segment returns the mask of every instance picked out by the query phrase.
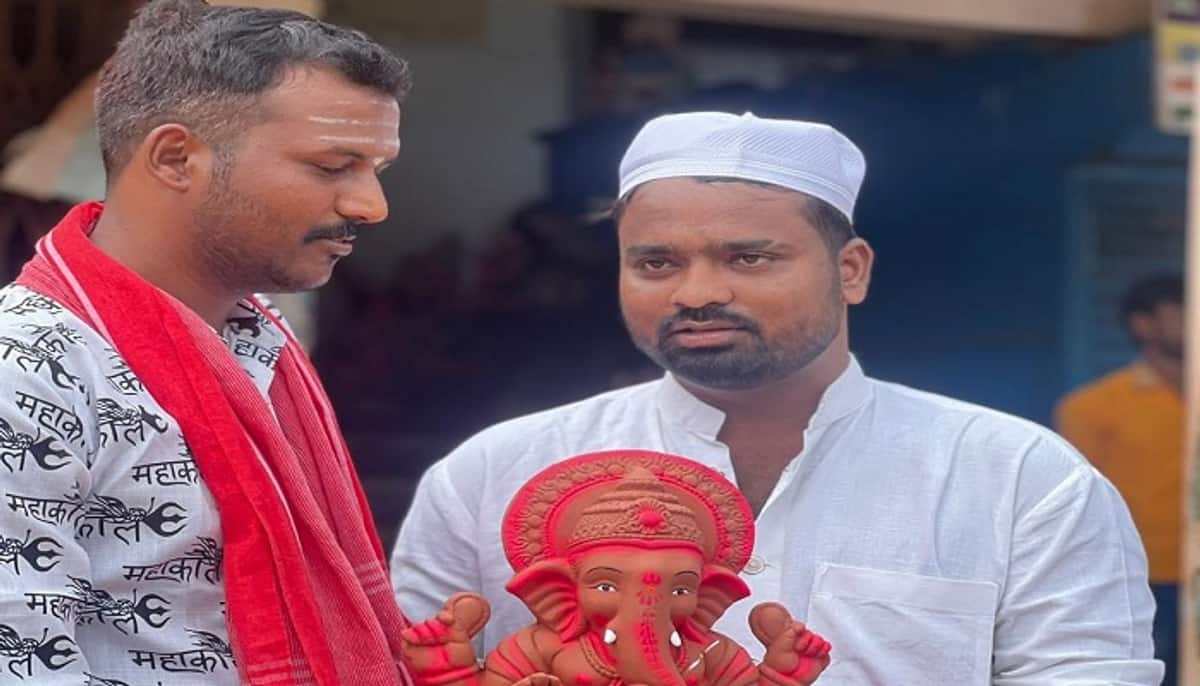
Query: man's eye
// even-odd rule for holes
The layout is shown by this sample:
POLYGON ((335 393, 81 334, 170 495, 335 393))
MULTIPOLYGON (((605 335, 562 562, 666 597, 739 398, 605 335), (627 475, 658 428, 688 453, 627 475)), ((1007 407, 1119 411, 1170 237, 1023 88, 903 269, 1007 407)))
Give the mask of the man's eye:
POLYGON ((743 266, 758 266, 764 264, 770 260, 768 256, 760 254, 749 253, 737 255, 733 260, 743 266))
POLYGON ((690 588, 684 587, 678 587, 672 590, 672 595, 677 596, 681 596, 690 595, 692 592, 690 588))
POLYGON ((665 259, 659 258, 653 258, 645 260, 641 263, 642 268, 651 271, 660 271, 667 268, 669 266, 669 262, 665 259))
POLYGON ((349 166, 343 166, 337 167, 318 164, 313 164, 314 167, 323 174, 330 176, 335 176, 346 172, 349 168, 349 166))
POLYGON ((606 582, 598 584, 593 587, 594 589, 604 593, 609 593, 616 592, 617 589, 615 585, 606 582))

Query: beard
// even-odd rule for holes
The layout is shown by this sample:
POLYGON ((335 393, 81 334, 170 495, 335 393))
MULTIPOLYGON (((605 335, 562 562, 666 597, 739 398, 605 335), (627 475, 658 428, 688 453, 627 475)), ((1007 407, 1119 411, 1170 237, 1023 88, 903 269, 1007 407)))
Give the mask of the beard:
MULTIPOLYGON (((287 224, 261 203, 236 190, 229 181, 227 169, 215 173, 209 193, 193 214, 193 222, 198 232, 195 236, 197 251, 219 283, 236 293, 284 293, 308 290, 320 286, 309 277, 297 275, 291 270, 284 256, 299 246, 287 244, 296 240, 280 230, 287 224), (282 246, 288 252, 279 252, 282 246)), ((336 224, 317 226, 305 233, 303 240, 304 245, 323 239, 340 240, 354 237, 359 229, 354 223, 342 222, 336 224)))
POLYGON ((1185 346, 1184 341, 1165 338, 1160 338, 1152 344, 1159 354, 1172 360, 1182 362, 1185 355, 1185 346))
POLYGON ((761 325, 753 319, 720 306, 711 305, 703 308, 683 308, 660 323, 655 342, 633 340, 638 348, 658 365, 678 377, 703 387, 724 390, 744 390, 782 379, 808 366, 828 348, 840 331, 843 303, 839 287, 834 289, 824 298, 825 302, 816 317, 800 323, 770 340, 763 334, 761 325), (671 335, 672 327, 687 322, 717 322, 741 329, 750 340, 721 346, 693 348, 680 345, 671 335))

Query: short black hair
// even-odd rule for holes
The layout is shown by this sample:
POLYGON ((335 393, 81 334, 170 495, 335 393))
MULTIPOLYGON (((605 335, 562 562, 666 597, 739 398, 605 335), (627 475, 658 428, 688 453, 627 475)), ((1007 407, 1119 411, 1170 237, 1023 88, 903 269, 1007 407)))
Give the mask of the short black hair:
MULTIPOLYGON (((740 183, 758 187, 795 193, 804 199, 804 211, 805 217, 821 236, 831 253, 835 254, 857 235, 852 223, 848 217, 828 202, 814 196, 774 184, 737 178, 716 176, 687 177, 703 183, 740 183)), ((611 215, 614 222, 619 224, 622 213, 639 188, 635 188, 613 204, 611 215)))
POLYGON ((354 82, 402 102, 412 85, 408 64, 360 32, 322 22, 299 12, 241 7, 212 7, 203 0, 152 0, 136 14, 112 58, 103 67, 95 95, 96 126, 105 169, 111 181, 128 161, 136 145, 155 127, 171 122, 186 125, 215 146, 230 140, 247 127, 246 117, 253 113, 257 97, 278 83, 288 66, 307 65, 332 68, 354 82))
POLYGON ((1136 314, 1152 314, 1162 304, 1182 305, 1184 301, 1184 281, 1179 274, 1155 274, 1138 279, 1126 291, 1121 301, 1120 308, 1121 321, 1127 326, 1131 317, 1136 314))

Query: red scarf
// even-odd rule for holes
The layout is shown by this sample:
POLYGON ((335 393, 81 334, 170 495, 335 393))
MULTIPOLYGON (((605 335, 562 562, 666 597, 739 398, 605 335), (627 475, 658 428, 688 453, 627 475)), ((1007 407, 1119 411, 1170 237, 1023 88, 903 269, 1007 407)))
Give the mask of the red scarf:
POLYGON ((290 333, 256 300, 249 301, 288 335, 268 394, 275 413, 220 339, 197 314, 97 249, 87 237, 104 210, 100 202, 76 206, 38 245, 36 253, 16 282, 60 302, 110 342, 162 408, 178 421, 198 468, 218 507, 224 540, 224 573, 230 636, 243 682, 255 686, 369 686, 411 685, 400 658, 399 631, 408 624, 395 602, 380 541, 331 406, 310 362, 290 333))

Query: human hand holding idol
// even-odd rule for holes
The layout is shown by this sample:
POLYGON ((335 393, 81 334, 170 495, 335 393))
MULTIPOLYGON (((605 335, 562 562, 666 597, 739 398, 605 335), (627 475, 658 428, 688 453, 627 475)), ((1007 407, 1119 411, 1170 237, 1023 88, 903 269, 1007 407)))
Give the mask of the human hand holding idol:
POLYGON ((814 682, 829 663, 830 644, 798 622, 779 603, 763 602, 749 612, 750 629, 766 648, 763 661, 755 665, 745 648, 711 628, 730 605, 751 593, 739 575, 754 546, 754 515, 740 492, 717 472, 684 458, 648 451, 630 450, 585 454, 553 465, 530 480, 510 502, 502 527, 504 550, 516 573, 506 587, 530 609, 538 621, 503 639, 480 667, 470 641, 489 620, 490 606, 481 596, 469 593, 455 594, 435 617, 406 629, 402 635, 404 654, 419 686, 609 686, 617 684, 656 686, 805 686, 814 682))

